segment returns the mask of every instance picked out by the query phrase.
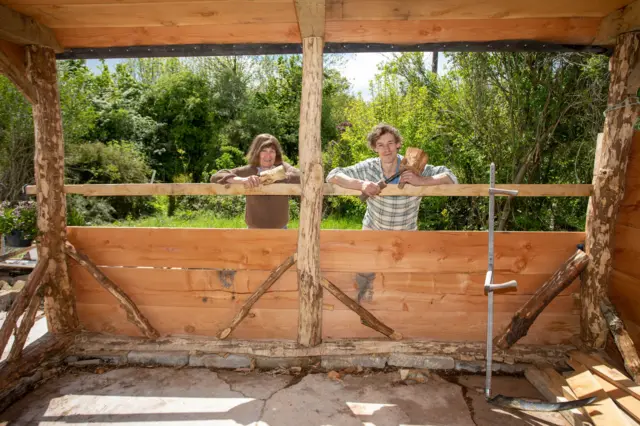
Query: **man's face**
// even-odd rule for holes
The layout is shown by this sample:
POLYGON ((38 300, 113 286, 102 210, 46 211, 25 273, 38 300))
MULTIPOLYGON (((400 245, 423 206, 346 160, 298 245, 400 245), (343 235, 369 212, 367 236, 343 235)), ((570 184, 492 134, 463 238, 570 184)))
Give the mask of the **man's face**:
POLYGON ((375 150, 378 154, 381 159, 388 162, 396 159, 400 144, 396 142, 395 136, 390 133, 386 133, 378 139, 376 143, 375 150))
POLYGON ((270 147, 266 147, 261 150, 259 156, 260 154, 260 167, 264 169, 269 169, 273 167, 276 159, 276 152, 274 148, 270 147))

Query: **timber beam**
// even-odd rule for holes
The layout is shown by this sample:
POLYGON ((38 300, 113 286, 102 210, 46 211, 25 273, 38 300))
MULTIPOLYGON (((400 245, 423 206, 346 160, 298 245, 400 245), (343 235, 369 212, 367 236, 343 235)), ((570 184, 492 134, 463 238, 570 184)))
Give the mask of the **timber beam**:
POLYGON ((309 37, 320 37, 324 38, 325 34, 325 14, 326 9, 325 0, 295 0, 295 4, 300 33, 302 39, 309 37))
POLYGON ((632 3, 611 13, 602 20, 593 44, 603 46, 612 46, 616 44, 616 40, 619 35, 625 33, 640 30, 640 0, 637 0, 632 3))
POLYGON ((0 40, 0 73, 4 74, 23 94, 29 102, 34 103, 36 98, 34 86, 28 81, 26 73, 26 56, 24 47, 2 40, 0 40))
POLYGON ((58 42, 55 35, 51 29, 46 26, 39 23, 30 17, 15 11, 4 5, 0 5, 0 22, 3 22, 0 26, 0 38, 21 45, 36 45, 50 48, 59 53, 63 51, 62 47, 58 42))

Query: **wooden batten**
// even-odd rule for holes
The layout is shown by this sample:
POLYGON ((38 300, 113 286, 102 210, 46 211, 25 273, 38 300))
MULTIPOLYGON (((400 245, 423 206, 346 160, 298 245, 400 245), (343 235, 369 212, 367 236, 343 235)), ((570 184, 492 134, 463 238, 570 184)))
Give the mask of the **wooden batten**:
POLYGON ((64 181, 64 145, 61 114, 57 80, 55 53, 52 49, 32 45, 27 48, 27 75, 35 90, 36 101, 33 107, 33 118, 35 130, 35 176, 37 189, 39 242, 38 249, 40 258, 47 258, 49 262, 45 282, 45 310, 50 330, 54 333, 63 333, 75 330, 78 326, 74 292, 69 281, 65 251, 66 227, 66 199, 63 191, 64 181))
POLYGON ((595 45, 615 45, 617 36, 623 33, 640 30, 640 1, 636 0, 623 8, 614 11, 604 18, 600 24, 597 34, 593 43, 595 45))
POLYGON ((599 305, 600 301, 608 294, 609 281, 612 269, 614 232, 619 210, 624 194, 627 165, 633 138, 633 128, 638 116, 639 107, 629 100, 630 92, 635 94, 637 87, 629 87, 635 70, 638 66, 640 43, 640 33, 628 33, 618 36, 615 54, 611 59, 611 78, 604 132, 599 157, 595 161, 597 168, 594 175, 593 207, 589 212, 586 228, 586 251, 589 257, 589 263, 585 272, 585 280, 581 288, 581 338, 590 347, 603 348, 606 338, 607 327, 599 305))
POLYGON ((302 175, 302 190, 300 212, 300 220, 297 252, 298 256, 297 266, 298 270, 300 304, 298 326, 298 342, 304 346, 314 346, 322 342, 322 291, 320 265, 320 225, 322 213, 322 189, 324 176, 322 164, 320 131, 321 127, 323 69, 323 39, 319 37, 303 38, 303 74, 299 137, 300 139, 299 156, 302 175))

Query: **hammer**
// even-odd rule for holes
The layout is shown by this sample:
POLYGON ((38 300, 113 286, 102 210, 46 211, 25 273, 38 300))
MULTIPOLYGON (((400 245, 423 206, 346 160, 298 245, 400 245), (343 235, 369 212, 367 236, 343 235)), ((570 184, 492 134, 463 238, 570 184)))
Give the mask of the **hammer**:
MULTIPOLYGON (((401 167, 400 169, 397 173, 386 179, 377 182, 377 186, 382 190, 386 187, 388 183, 389 183, 401 175, 405 170, 401 167)), ((366 193, 361 193, 359 197, 361 201, 366 202, 366 201, 369 197, 366 193)))

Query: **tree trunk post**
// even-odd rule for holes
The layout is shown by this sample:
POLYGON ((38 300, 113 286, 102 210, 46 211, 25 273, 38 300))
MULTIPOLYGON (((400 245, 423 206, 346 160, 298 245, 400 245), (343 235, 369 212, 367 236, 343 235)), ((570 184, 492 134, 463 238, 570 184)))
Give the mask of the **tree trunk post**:
POLYGON ((323 192, 323 175, 320 132, 321 126, 323 67, 323 37, 304 37, 303 42, 303 73, 299 141, 299 157, 302 176, 301 200, 297 263, 299 287, 299 299, 298 344, 305 346, 316 346, 322 342, 322 291, 320 267, 320 227, 323 192))
POLYGON ((637 67, 640 45, 640 33, 634 32, 618 35, 615 52, 611 60, 611 78, 602 143, 599 155, 595 160, 596 170, 594 174, 592 206, 588 213, 586 225, 586 252, 589 257, 589 261, 581 288, 581 337, 585 345, 594 348, 603 348, 606 339, 607 325, 598 304, 607 296, 613 257, 613 239, 619 207, 624 195, 624 189, 627 164, 633 136, 633 126, 638 116, 639 108, 630 101, 630 96, 635 96, 638 86, 629 83, 633 70, 637 67))
POLYGON ((68 275, 64 243, 66 239, 66 201, 64 191, 64 145, 60 104, 57 80, 55 52, 51 49, 32 45, 27 47, 27 75, 35 90, 36 101, 33 107, 33 118, 35 130, 35 175, 37 191, 39 242, 38 247, 39 257, 48 259, 48 266, 45 278, 45 290, 44 294, 45 308, 49 329, 52 333, 64 333, 76 330, 79 326, 74 293, 68 275))

